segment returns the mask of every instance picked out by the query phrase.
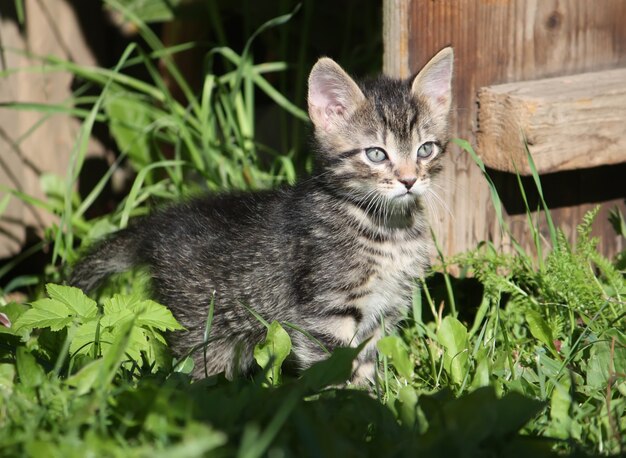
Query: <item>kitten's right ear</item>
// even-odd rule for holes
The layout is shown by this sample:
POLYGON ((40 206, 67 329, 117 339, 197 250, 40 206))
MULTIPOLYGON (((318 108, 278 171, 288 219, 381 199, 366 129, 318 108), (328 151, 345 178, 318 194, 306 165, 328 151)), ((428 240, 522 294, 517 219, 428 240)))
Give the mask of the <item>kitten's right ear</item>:
POLYGON ((451 87, 453 71, 454 55, 452 47, 446 47, 434 56, 422 69, 416 76, 413 81, 411 90, 414 96, 418 97, 428 103, 434 116, 447 116, 450 110, 452 95, 451 87))
POLYGON ((312 69, 309 78, 308 105, 310 117, 315 127, 328 131, 333 129, 347 119, 365 98, 359 87, 341 67, 330 58, 320 58, 312 69))

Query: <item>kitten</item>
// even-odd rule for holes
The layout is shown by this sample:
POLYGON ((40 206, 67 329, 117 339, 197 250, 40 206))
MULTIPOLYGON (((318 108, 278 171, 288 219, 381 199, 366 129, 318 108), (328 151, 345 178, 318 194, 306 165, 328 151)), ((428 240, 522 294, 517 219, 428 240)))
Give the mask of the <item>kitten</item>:
MULTIPOLYGON (((265 329, 248 309, 252 309, 269 321, 290 322, 308 333, 330 350, 338 346, 355 346, 370 338, 355 364, 354 382, 374 379, 376 342, 382 334, 381 321, 389 330, 403 315, 409 303, 414 278, 423 274, 429 259, 431 243, 424 208, 432 178, 442 170, 441 159, 448 141, 453 51, 449 47, 439 52, 416 76, 405 81, 382 77, 356 84, 333 59, 321 58, 310 72, 308 102, 317 149, 315 174, 294 186, 266 192, 215 195, 198 198, 163 209, 100 242, 76 265, 70 283, 85 290, 92 290, 109 274, 123 271, 138 265, 147 265, 151 273, 155 299, 168 306, 186 331, 169 336, 174 353, 181 356, 194 347, 201 347, 209 305, 214 298, 214 317, 207 351, 206 372, 210 375, 225 371, 227 376, 254 370, 253 347, 264 338, 265 329)), ((304 334, 288 328, 293 344, 292 359, 299 369, 306 368, 327 355, 317 342, 304 334)), ((206 374, 202 349, 194 352, 194 377, 206 374)))

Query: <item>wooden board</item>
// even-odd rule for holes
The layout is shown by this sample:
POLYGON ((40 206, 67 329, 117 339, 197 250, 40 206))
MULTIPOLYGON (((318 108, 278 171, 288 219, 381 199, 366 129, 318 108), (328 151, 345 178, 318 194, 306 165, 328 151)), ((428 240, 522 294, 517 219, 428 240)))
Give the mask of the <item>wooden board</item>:
MULTIPOLYGON (((483 86, 609 69, 626 66, 626 1, 620 0, 407 0, 384 0, 384 11, 398 1, 408 7, 408 15, 394 15, 399 24, 386 24, 384 68, 388 74, 401 76, 417 71, 443 46, 452 45, 455 50, 455 76, 454 87, 456 111, 454 130, 456 136, 467 139, 474 144, 477 118, 477 91, 483 86), (403 43, 392 42, 390 31, 407 27, 410 32, 403 43)), ((445 205, 433 220, 437 237, 445 254, 452 254, 474 247, 482 239, 506 246, 510 243, 506 237, 501 237, 487 185, 480 171, 465 152, 453 147, 449 152, 447 168, 443 177, 445 205)), ((553 217, 571 239, 576 237, 575 227, 586 211, 594 207, 596 202, 613 201, 623 207, 624 186, 616 190, 617 183, 607 183, 607 195, 586 198, 584 185, 588 180, 587 171, 581 170, 567 175, 567 186, 573 186, 572 193, 580 200, 573 202, 548 195, 553 217)), ((524 246, 531 246, 525 216, 519 210, 517 180, 513 174, 501 174, 498 178, 499 192, 512 200, 505 208, 513 234, 524 246)), ((598 218, 595 234, 602 235, 602 251, 609 256, 622 249, 622 242, 602 219, 598 218)))
POLYGON ((480 89, 478 95, 479 104, 477 134, 478 153, 487 166, 498 170, 527 175, 531 173, 524 144, 525 140, 539 174, 613 164, 626 161, 626 68, 560 77, 489 86, 480 89))
MULTIPOLYGON (((86 8, 94 12, 102 11, 101 5, 59 0, 24 0, 25 22, 23 26, 19 25, 13 2, 1 2, 4 9, 0 18, 0 35, 4 49, 0 64, 10 68, 28 67, 42 64, 38 59, 30 59, 23 53, 12 51, 19 48, 38 56, 54 55, 80 64, 93 65, 97 62, 86 38, 82 34, 83 26, 89 29, 89 39, 96 35, 105 36, 105 22, 85 25, 80 23, 80 17, 91 17, 78 14, 77 9, 86 8)), ((62 177, 66 174, 68 161, 81 124, 80 120, 67 116, 49 116, 45 123, 39 124, 44 115, 40 112, 0 109, 0 184, 40 199, 44 198, 40 183, 40 174, 49 173, 62 177)), ((53 104, 67 101, 72 93, 72 75, 64 72, 39 72, 25 71, 0 78, 0 102, 29 102, 53 104)), ((0 216, 0 259, 16 254, 29 239, 42 236, 42 229, 50 225, 54 218, 50 213, 12 196, 8 209, 0 216)), ((89 157, 105 155, 106 147, 93 136, 89 142, 88 153, 89 157)), ((0 188, 0 201, 6 194, 0 188)))

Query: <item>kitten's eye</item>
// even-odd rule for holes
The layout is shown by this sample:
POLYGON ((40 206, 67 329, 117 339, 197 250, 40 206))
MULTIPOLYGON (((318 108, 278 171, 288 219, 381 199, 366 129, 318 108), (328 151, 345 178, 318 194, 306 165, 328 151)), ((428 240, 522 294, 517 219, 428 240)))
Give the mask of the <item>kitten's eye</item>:
POLYGON ((433 142, 426 142, 419 147, 417 153, 418 158, 422 158, 423 159, 427 158, 431 156, 435 150, 435 143, 433 142))
POLYGON ((367 156, 369 160, 375 163, 383 162, 387 159, 387 155, 385 151, 380 148, 374 147, 370 148, 367 148, 365 151, 367 156))

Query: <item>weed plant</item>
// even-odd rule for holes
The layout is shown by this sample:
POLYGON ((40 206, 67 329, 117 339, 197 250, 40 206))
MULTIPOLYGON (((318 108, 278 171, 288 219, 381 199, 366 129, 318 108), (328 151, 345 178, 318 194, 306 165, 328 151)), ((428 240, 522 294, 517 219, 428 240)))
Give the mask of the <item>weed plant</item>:
MULTIPOLYGON (((75 259, 78 248, 146 213, 152 201, 172 200, 203 189, 257 189, 295 180, 294 154, 271 151, 255 141, 255 96, 260 90, 289 115, 305 122, 305 114, 271 85, 264 75, 286 69, 286 62, 254 63, 250 50, 255 33, 240 53, 221 45, 207 55, 205 76, 200 95, 192 92, 171 56, 191 45, 166 48, 131 8, 114 0, 105 1, 136 24, 148 48, 130 45, 113 69, 88 68, 47 56, 33 71, 70 71, 84 83, 66 105, 2 104, 5 109, 39 111, 43 117, 63 113, 84 119, 66 177, 41 177, 48 199, 41 201, 12 189, 0 203, 5 208, 9 198, 20 198, 58 216, 42 244, 53 246, 53 260, 42 275, 15 277, 2 285, 0 338, 0 449, 3 456, 384 456, 618 456, 626 450, 626 283, 618 265, 600 255, 590 231, 598 210, 587 214, 578 228, 578 241, 572 245, 552 222, 532 160, 528 155, 542 203, 540 211, 550 228, 550 241, 543 240, 528 208, 528 225, 536 246, 531 254, 513 240, 514 252, 508 253, 488 242, 448 260, 442 257, 431 278, 417 281, 412 308, 399 332, 379 340, 380 363, 377 383, 368 391, 344 385, 360 348, 341 348, 297 377, 282 372, 282 364, 292 350, 286 323, 267 323, 267 337, 253 352, 260 371, 252 379, 225 380, 221 375, 194 382, 189 377, 191 358, 173 362, 162 333, 180 328, 168 309, 142 296, 144 275, 121 276, 93 300, 74 288, 63 286, 64 266, 75 259), (85 157, 87 140, 97 122, 106 124, 117 144, 121 158, 83 199, 74 191, 85 157), (112 213, 89 219, 86 215, 121 160, 128 160, 137 174, 127 196, 112 213), (173 97, 156 64, 160 61, 185 95, 182 101, 173 97), (478 308, 470 310, 466 303, 468 278, 478 285, 478 308), (125 70, 143 65, 151 80, 133 79, 125 70), (12 302, 8 293, 30 287, 28 299, 12 302), (459 266, 462 278, 452 278, 447 272, 450 265, 459 266), (214 73, 217 58, 225 72, 214 73), (97 86, 98 96, 83 95, 97 86)), ((509 234, 497 192, 469 142, 456 142, 485 173, 503 233, 509 234)), ((291 14, 267 22, 257 33, 289 21, 291 14)), ((28 256, 27 252, 0 269, 0 278, 28 256)), ((615 227, 626 227, 618 212, 612 216, 615 227)))

